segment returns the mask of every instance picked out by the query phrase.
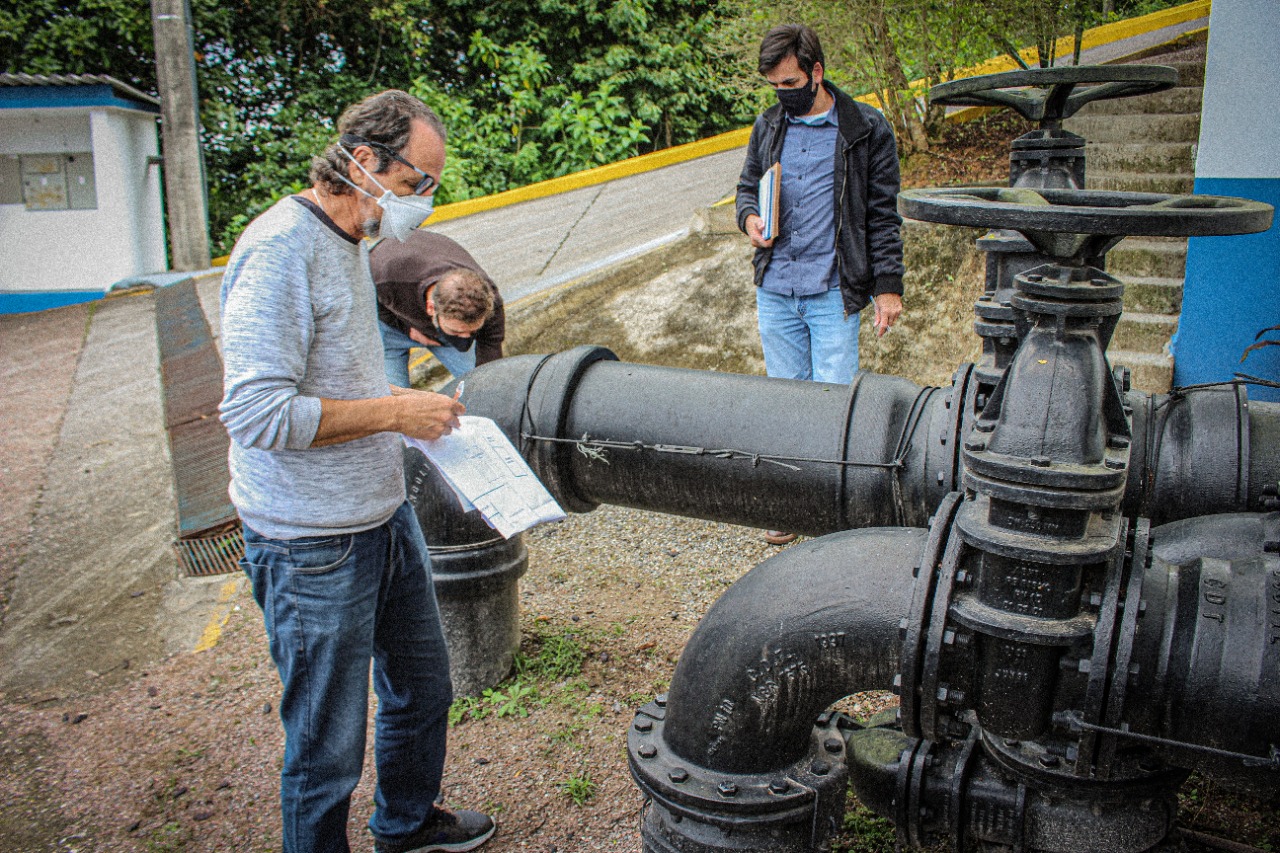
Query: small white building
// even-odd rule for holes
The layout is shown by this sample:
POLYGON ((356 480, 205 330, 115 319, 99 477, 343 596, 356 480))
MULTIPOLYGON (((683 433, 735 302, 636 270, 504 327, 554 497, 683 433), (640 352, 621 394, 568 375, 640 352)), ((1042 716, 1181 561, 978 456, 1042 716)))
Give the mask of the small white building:
POLYGON ((158 133, 160 100, 108 76, 0 74, 0 313, 31 311, 99 298, 113 284, 127 278, 167 270, 158 133))

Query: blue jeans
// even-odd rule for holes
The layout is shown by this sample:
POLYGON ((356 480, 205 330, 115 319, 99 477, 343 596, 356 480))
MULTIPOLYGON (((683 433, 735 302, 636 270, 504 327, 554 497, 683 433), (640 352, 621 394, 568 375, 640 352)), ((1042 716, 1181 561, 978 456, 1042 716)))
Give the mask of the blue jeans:
POLYGON ((351 794, 361 775, 365 752, 370 665, 378 701, 375 724, 376 808, 369 825, 376 838, 398 842, 419 829, 430 816, 440 788, 446 748, 447 713, 452 700, 448 653, 439 618, 426 547, 415 515, 407 501, 384 524, 361 533, 287 540, 268 539, 245 527, 245 554, 242 563, 264 616, 271 653, 283 685, 280 712, 286 738, 281 784, 284 852, 289 853, 348 853, 346 828, 351 794))
MULTIPOLYGON (((379 326, 382 338, 384 351, 384 369, 389 383, 401 387, 409 388, 409 357, 411 348, 424 348, 421 344, 414 341, 406 334, 379 320, 379 326)), ((471 346, 465 353, 447 345, 426 347, 440 362, 450 374, 459 379, 475 367, 475 346, 473 342, 471 346)))
POLYGON ((846 317, 840 291, 837 287, 813 296, 785 296, 756 287, 758 326, 765 359, 767 376, 848 384, 859 369, 858 351, 859 319, 857 313, 846 317))

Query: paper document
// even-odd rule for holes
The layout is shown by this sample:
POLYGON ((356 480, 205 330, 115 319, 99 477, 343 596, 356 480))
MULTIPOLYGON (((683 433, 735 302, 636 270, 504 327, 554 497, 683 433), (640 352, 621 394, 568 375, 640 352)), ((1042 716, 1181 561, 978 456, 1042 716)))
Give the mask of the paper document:
POLYGON ((461 426, 442 438, 426 441, 404 437, 406 444, 423 452, 458 496, 464 511, 478 509, 487 523, 506 538, 541 523, 564 519, 567 515, 533 473, 519 453, 492 419, 473 416, 459 417, 461 426))

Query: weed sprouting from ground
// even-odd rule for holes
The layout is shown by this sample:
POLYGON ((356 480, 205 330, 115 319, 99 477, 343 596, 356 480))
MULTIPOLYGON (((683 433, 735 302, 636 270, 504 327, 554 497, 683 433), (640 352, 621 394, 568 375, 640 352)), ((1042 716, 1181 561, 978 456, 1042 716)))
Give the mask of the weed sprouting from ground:
POLYGON ((540 646, 534 655, 520 654, 516 657, 515 670, 518 676, 527 677, 555 682, 571 678, 580 674, 586 655, 580 634, 572 632, 558 633, 537 638, 540 646))
POLYGON ((559 784, 559 788, 566 797, 579 806, 586 804, 594 797, 596 790, 596 784, 586 772, 573 776, 559 784))

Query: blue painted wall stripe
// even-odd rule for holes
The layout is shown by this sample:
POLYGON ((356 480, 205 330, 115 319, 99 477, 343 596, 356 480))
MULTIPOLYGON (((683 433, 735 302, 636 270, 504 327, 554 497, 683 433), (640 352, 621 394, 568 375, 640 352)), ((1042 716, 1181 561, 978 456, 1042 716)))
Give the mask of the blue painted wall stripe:
MULTIPOLYGON (((1269 231, 1259 234, 1222 237, 1192 238, 1189 242, 1181 321, 1171 344, 1175 360, 1174 385, 1185 385, 1229 380, 1238 372, 1280 382, 1280 345, 1262 347, 1241 358, 1260 330, 1280 324, 1280 215, 1269 231)), ((1280 179, 1197 177, 1194 190, 1197 194, 1233 196, 1265 202, 1280 209, 1280 179)), ((1280 390, 1249 386, 1249 398, 1280 402, 1280 390)), ((1280 343, 1280 332, 1270 332, 1262 337, 1280 343)))
POLYGON ((58 292, 0 293, 0 314, 13 314, 34 312, 101 299, 104 295, 102 291, 64 291, 58 292))

